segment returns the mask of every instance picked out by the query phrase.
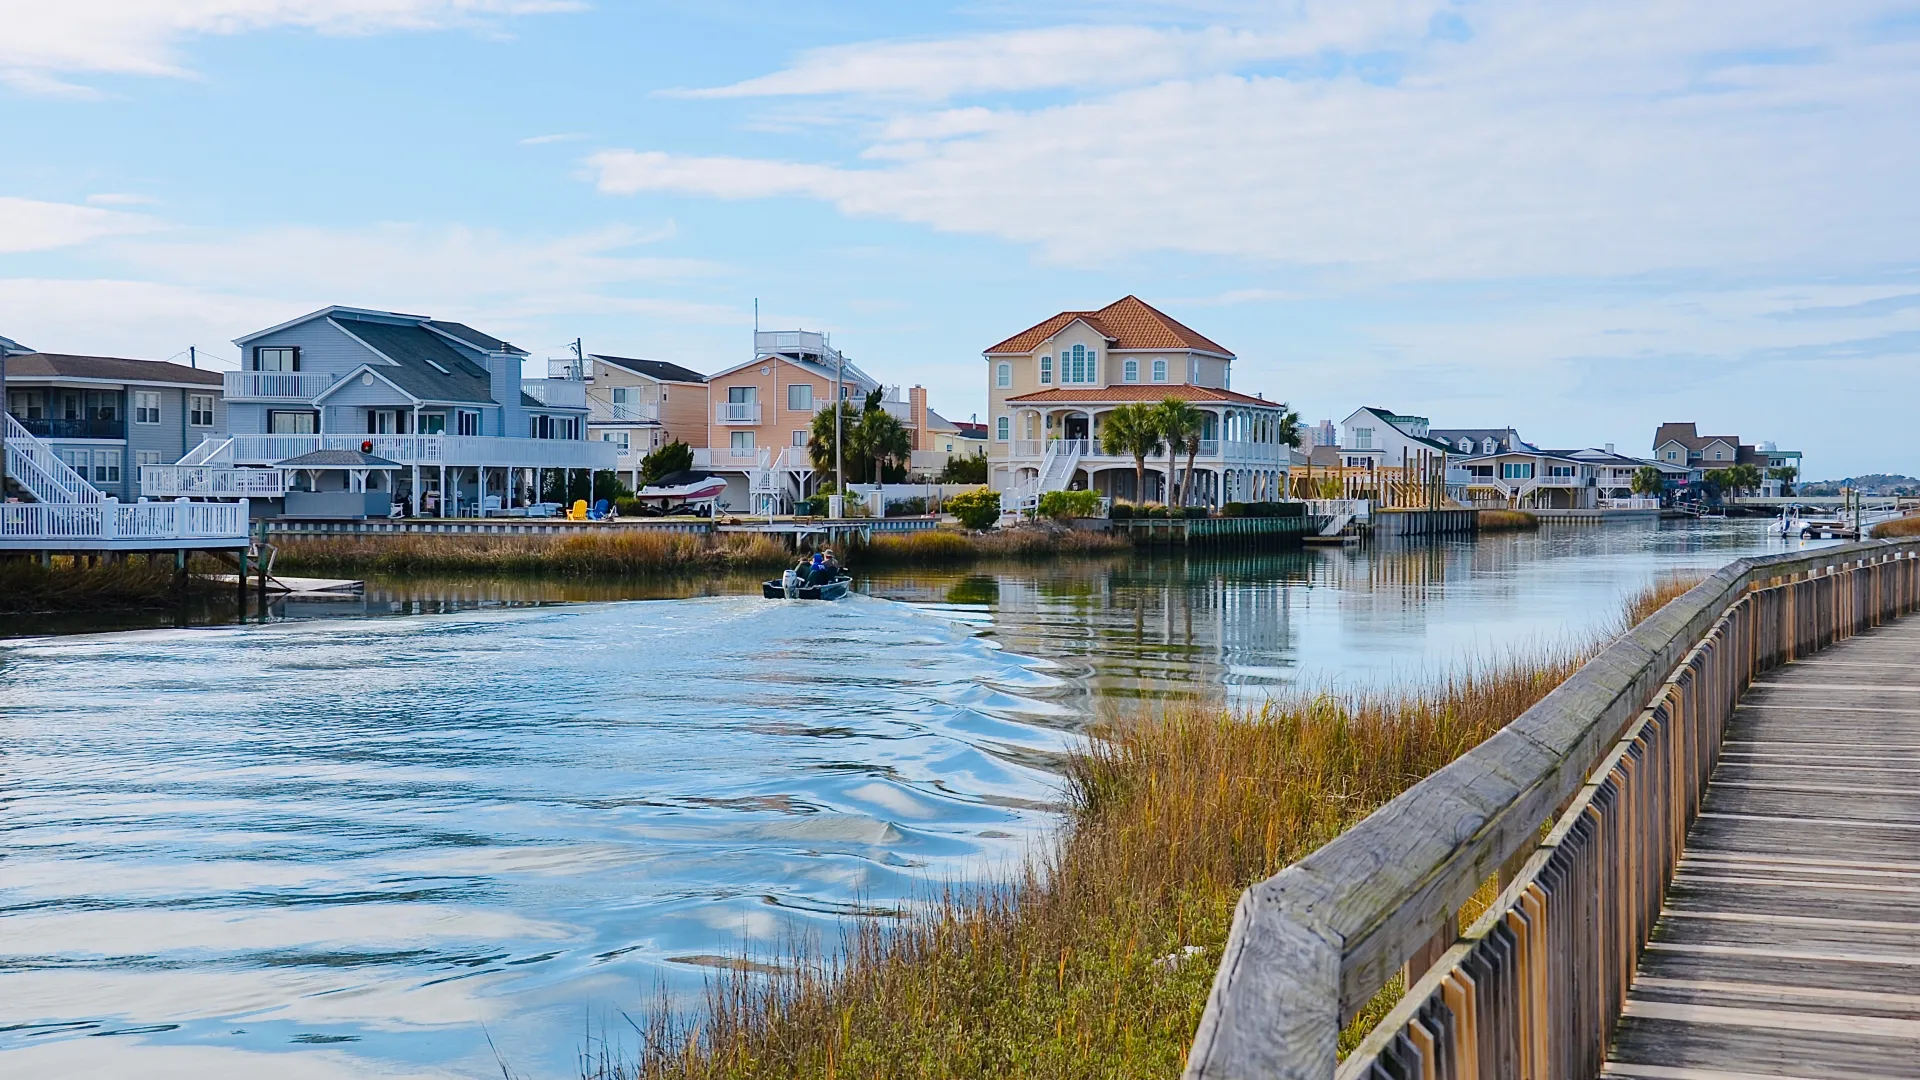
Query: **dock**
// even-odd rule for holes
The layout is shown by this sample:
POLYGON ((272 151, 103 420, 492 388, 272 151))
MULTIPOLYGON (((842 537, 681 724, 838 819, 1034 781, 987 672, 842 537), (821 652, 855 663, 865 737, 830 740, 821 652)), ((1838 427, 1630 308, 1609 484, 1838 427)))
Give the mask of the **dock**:
POLYGON ((1760 677, 1736 708, 1701 808, 1632 985, 1604 1076, 1670 1080, 1704 1077, 1905 1077, 1920 1073, 1920 619, 1910 618, 1866 633, 1760 677))

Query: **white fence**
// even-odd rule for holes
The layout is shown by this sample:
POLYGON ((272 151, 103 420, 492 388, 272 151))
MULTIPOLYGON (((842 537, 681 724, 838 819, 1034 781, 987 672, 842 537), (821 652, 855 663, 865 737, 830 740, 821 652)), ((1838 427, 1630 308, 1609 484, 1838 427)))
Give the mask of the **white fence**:
POLYGON ((453 435, 383 435, 331 434, 327 435, 234 435, 229 448, 208 464, 241 463, 267 465, 322 449, 365 451, 403 465, 594 469, 607 471, 616 467, 616 448, 602 440, 555 440, 453 435))
POLYGON ((249 514, 246 502, 214 503, 155 503, 121 504, 110 498, 98 504, 52 503, 0 504, 0 541, 12 547, 34 542, 42 546, 55 546, 64 541, 80 546, 111 546, 138 548, 145 542, 191 540, 245 542, 249 514))
POLYGON ((233 371, 223 373, 223 396, 229 400, 250 400, 310 401, 328 388, 335 380, 335 374, 311 372, 233 371))
POLYGON ((287 471, 273 468, 240 468, 200 465, 147 465, 141 467, 140 489, 143 494, 152 497, 238 498, 243 497, 279 498, 287 492, 287 471))

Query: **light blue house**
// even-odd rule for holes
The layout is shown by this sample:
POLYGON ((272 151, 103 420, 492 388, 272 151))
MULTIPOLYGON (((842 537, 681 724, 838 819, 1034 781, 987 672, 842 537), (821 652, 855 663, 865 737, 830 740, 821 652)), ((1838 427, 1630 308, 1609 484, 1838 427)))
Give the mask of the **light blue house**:
POLYGON ((225 430, 171 466, 142 475, 143 490, 190 496, 285 498, 285 512, 305 516, 358 516, 379 506, 442 516, 509 512, 539 501, 551 474, 613 468, 614 447, 586 439, 587 403, 584 384, 575 379, 522 378, 523 350, 463 324, 392 312, 333 306, 236 339, 244 369, 224 374, 225 430), (350 451, 384 461, 386 466, 354 468, 341 455, 310 456, 323 451, 350 451))

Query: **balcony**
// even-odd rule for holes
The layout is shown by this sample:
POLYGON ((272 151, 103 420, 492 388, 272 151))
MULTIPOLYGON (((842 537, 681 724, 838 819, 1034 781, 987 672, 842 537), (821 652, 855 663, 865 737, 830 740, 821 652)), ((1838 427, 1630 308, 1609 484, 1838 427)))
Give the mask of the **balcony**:
POLYGON ((589 423, 654 423, 659 421, 660 408, 656 403, 622 402, 611 403, 594 401, 589 418, 589 423))
POLYGON ((723 402, 715 405, 715 422, 722 424, 757 424, 761 422, 761 405, 757 402, 723 402))
POLYGON ((407 466, 556 468, 605 470, 616 466, 616 446, 599 440, 562 440, 440 435, 235 435, 224 463, 251 465, 267 465, 321 449, 363 450, 407 466))
POLYGON ((553 379, 566 379, 591 381, 591 362, 572 358, 548 359, 548 376, 553 379))
POLYGON ((587 408, 586 383, 574 379, 550 378, 546 379, 522 379, 521 384, 522 391, 543 405, 551 408, 587 408))
POLYGON ((223 373, 223 393, 226 401, 289 401, 310 402, 332 385, 336 378, 335 374, 315 372, 234 371, 223 373))
POLYGON ((197 497, 210 498, 276 498, 286 494, 287 475, 285 470, 266 468, 239 468, 199 465, 147 465, 140 467, 140 490, 142 495, 153 498, 197 497))
POLYGON ((126 439, 126 423, 124 418, 70 419, 40 418, 16 418, 28 433, 43 439, 101 439, 122 440, 126 439))

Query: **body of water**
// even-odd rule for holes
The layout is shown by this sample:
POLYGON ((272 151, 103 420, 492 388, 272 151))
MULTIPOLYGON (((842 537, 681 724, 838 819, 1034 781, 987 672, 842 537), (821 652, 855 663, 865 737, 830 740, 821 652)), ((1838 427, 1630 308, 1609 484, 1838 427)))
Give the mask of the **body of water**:
POLYGON ((1251 702, 1293 685, 1378 683, 1436 672, 1452 661, 1595 635, 1617 620, 1621 598, 1665 572, 1710 568, 1771 547, 1756 521, 1557 529, 1456 541, 1227 559, 1137 558, 867 575, 859 597, 833 605, 760 600, 751 581, 649 586, 374 580, 362 600, 292 602, 263 624, 20 638, 0 643, 0 1075, 175 1075, 196 1077, 497 1076, 572 1077, 592 1038, 632 1039, 624 1019, 668 993, 690 1002, 714 965, 835 934, 844 921, 947 882, 1011 867, 1056 820, 1056 763, 1094 716, 1193 695, 1251 702))

